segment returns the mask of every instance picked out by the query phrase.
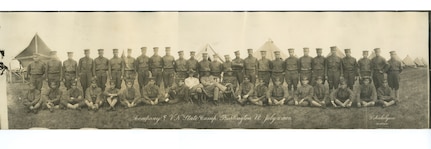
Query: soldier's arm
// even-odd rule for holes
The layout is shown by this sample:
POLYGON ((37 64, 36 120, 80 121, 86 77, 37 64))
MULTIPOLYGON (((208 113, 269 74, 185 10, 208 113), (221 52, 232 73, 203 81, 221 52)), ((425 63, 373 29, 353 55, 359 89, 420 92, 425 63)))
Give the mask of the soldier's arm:
POLYGON ((125 62, 123 58, 121 61, 121 77, 123 77, 125 69, 125 62))
POLYGON ((112 61, 108 60, 108 78, 111 79, 112 79, 112 73, 111 62, 112 61))
POLYGON ((66 67, 63 62, 61 72, 60 80, 62 80, 66 77, 64 77, 65 71, 65 67, 66 67))
POLYGON ((94 60, 91 67, 92 67, 91 70, 93 74, 93 76, 96 76, 96 63, 95 65, 96 61, 94 60))
POLYGON ((357 62, 355 58, 354 66, 355 76, 359 76, 360 72, 359 74, 358 60, 357 62))
POLYGON ((63 64, 60 60, 60 81, 63 80, 63 76, 64 72, 63 73, 64 70, 63 66, 62 68, 63 64))
POLYGON ((83 60, 79 59, 77 67, 77 74, 80 74, 82 65, 82 61, 83 60))
POLYGON ((55 98, 50 101, 53 102, 59 101, 62 96, 62 93, 63 92, 59 91, 55 98))
POLYGON ((32 100, 31 105, 33 105, 39 102, 40 102, 41 98, 41 94, 39 90, 36 90, 34 96, 35 96, 33 102, 32 100))
POLYGON ((324 76, 327 77, 328 64, 327 59, 329 58, 325 58, 324 61, 324 76))
POLYGON ((46 67, 42 67, 44 70, 44 75, 45 73, 44 78, 47 79, 48 79, 48 74, 49 68, 47 65, 46 67))
POLYGON ((340 58, 340 66, 339 64, 340 69, 339 67, 341 73, 341 77, 343 77, 344 72, 344 68, 343 70, 344 66, 343 59, 340 58))

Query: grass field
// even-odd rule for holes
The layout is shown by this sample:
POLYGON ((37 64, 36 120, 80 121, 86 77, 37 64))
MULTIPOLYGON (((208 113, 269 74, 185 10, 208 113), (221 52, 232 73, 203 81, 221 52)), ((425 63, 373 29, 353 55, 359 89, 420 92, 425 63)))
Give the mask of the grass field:
POLYGON ((150 106, 142 106, 131 109, 125 109, 119 108, 114 112, 107 112, 103 109, 96 112, 84 110, 80 111, 66 110, 58 110, 51 114, 48 110, 41 111, 37 114, 27 113, 18 98, 18 96, 24 93, 24 84, 8 84, 7 94, 8 96, 8 107, 9 129, 23 129, 36 127, 64 129, 69 128, 296 128, 388 128, 429 128, 429 94, 427 69, 423 68, 416 69, 405 69, 401 75, 401 79, 400 96, 402 101, 396 106, 384 108, 379 107, 338 109, 329 108, 325 109, 306 107, 283 106, 271 107, 262 107, 250 105, 245 106, 224 104, 217 106, 210 104, 206 104, 201 106, 185 103, 174 105, 150 106))

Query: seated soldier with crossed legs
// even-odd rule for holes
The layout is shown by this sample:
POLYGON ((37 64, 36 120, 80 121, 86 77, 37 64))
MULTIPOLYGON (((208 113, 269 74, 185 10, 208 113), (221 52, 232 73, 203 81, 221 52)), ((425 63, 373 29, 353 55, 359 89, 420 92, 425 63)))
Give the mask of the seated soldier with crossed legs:
POLYGON ((291 104, 302 106, 309 106, 310 104, 314 106, 319 106, 320 104, 312 99, 314 93, 313 88, 312 86, 308 84, 309 82, 308 78, 309 77, 305 76, 303 78, 302 76, 301 84, 302 84, 296 91, 293 102, 291 99, 290 102, 287 104, 293 105, 291 104))
POLYGON ((45 107, 49 109, 50 112, 52 112, 55 110, 53 109, 58 109, 60 107, 60 103, 62 96, 62 92, 59 88, 58 83, 60 82, 54 81, 53 81, 48 84, 50 84, 50 88, 44 95, 45 98, 44 103, 45 107))
POLYGON ((138 103, 140 98, 139 96, 139 92, 133 87, 134 81, 133 79, 129 79, 127 80, 126 81, 126 88, 121 91, 119 95, 120 97, 120 101, 121 105, 123 105, 126 109, 129 108, 135 107, 138 103))
POLYGON ((28 111, 27 111, 28 113, 32 112, 35 114, 37 114, 40 109, 43 102, 43 101, 41 98, 41 94, 39 90, 30 82, 29 84, 28 82, 28 90, 23 98, 24 102, 23 103, 25 107, 26 107, 28 111))
POLYGON ((109 107, 108 107, 107 111, 116 111, 116 109, 115 107, 119 99, 120 90, 119 89, 115 87, 116 84, 115 80, 110 80, 110 86, 107 88, 105 90, 103 94, 107 102, 109 107))
POLYGON ((329 102, 328 101, 328 97, 329 95, 328 88, 325 87, 323 83, 322 85, 323 79, 323 77, 322 76, 318 76, 316 79, 316 82, 313 91, 314 91, 313 98, 313 100, 317 103, 312 104, 312 106, 323 107, 324 109, 329 102))
POLYGON ((331 102, 335 108, 340 106, 346 108, 351 107, 353 98, 354 97, 354 93, 348 87, 347 89, 347 84, 345 80, 340 80, 340 83, 338 88, 331 93, 331 102))
POLYGON ((372 85, 371 84, 371 78, 369 77, 363 77, 362 79, 363 83, 360 85, 358 93, 357 98, 358 103, 357 104, 359 108, 361 105, 365 107, 372 106, 374 106, 376 101, 376 91, 374 86, 372 85))
POLYGON ((150 105, 156 105, 163 101, 162 96, 163 98, 163 96, 160 91, 158 86, 155 84, 156 82, 154 77, 149 77, 149 81, 147 85, 143 88, 143 93, 142 98, 138 101, 150 105))
POLYGON ((80 110, 82 106, 84 106, 85 105, 83 95, 83 91, 77 87, 77 83, 76 81, 72 81, 71 84, 71 88, 68 90, 67 90, 65 98, 61 102, 64 108, 72 109, 76 110, 80 110))
POLYGON ((251 100, 254 89, 254 87, 253 83, 251 83, 249 78, 247 77, 249 76, 245 76, 243 81, 238 88, 236 92, 237 101, 243 106, 247 103, 246 102, 251 100))
POLYGON ((257 79, 257 84, 255 88, 254 89, 253 95, 249 101, 254 104, 256 105, 265 106, 263 105, 268 105, 267 93, 268 89, 267 84, 263 79, 257 79))
POLYGON ((100 106, 104 103, 103 102, 101 98, 102 92, 101 88, 98 87, 96 79, 93 79, 89 88, 87 88, 86 95, 86 97, 84 101, 87 106, 88 110, 98 111, 100 106))
POLYGON ((383 84, 382 86, 378 88, 377 93, 377 95, 378 99, 376 103, 379 105, 383 106, 381 107, 386 107, 391 106, 397 104, 397 100, 394 96, 392 92, 392 89, 390 88, 386 79, 384 79, 383 84))
POLYGON ((269 105, 284 105, 286 101, 289 96, 289 94, 286 88, 283 87, 280 80, 277 77, 274 82, 276 83, 271 87, 269 89, 267 93, 267 96, 269 105))

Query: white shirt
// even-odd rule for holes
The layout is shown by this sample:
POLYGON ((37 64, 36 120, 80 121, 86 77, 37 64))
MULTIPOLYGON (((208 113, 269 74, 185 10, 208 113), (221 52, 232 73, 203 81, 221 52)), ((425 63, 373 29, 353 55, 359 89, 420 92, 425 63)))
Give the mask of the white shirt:
POLYGON ((191 88, 199 84, 200 84, 199 79, 194 77, 189 77, 185 79, 184 82, 187 87, 191 88))

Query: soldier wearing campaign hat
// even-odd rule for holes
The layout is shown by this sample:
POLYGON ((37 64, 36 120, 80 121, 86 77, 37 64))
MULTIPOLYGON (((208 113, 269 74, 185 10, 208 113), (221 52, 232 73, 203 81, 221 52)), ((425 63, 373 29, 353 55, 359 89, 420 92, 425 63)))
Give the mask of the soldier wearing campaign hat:
POLYGON ((103 92, 100 87, 97 86, 97 79, 95 78, 94 77, 91 81, 91 85, 87 88, 86 92, 85 99, 84 101, 87 106, 88 110, 91 110, 98 111, 100 107, 101 107, 104 102, 102 98, 102 94, 103 92))
POLYGON ((397 57, 397 55, 395 51, 391 51, 390 53, 391 57, 388 62, 389 66, 387 74, 387 78, 389 87, 393 89, 395 94, 395 98, 399 99, 399 94, 398 90, 399 88, 400 74, 402 71, 403 70, 402 63, 397 57))
POLYGON ((72 81, 76 81, 76 79, 78 76, 78 64, 73 58, 73 52, 67 52, 68 58, 67 60, 63 61, 62 76, 63 77, 61 77, 64 82, 66 89, 70 89, 71 87, 72 81))
POLYGON ((84 52, 85 56, 79 60, 78 67, 79 77, 82 88, 84 92, 84 96, 86 96, 86 92, 91 83, 91 79, 93 78, 93 62, 94 62, 92 58, 90 58, 90 51, 89 49, 85 49, 84 52))
POLYGON ((47 62, 46 75, 47 73, 46 78, 48 82, 48 84, 53 81, 57 82, 59 85, 60 80, 62 75, 61 76, 62 70, 62 62, 58 59, 56 51, 51 51, 50 54, 50 60, 47 62))
POLYGON ((258 73, 258 77, 261 81, 262 79, 264 83, 267 87, 269 84, 269 83, 271 76, 271 62, 270 60, 266 58, 267 51, 260 51, 261 53, 261 58, 262 59, 258 60, 258 67, 257 65, 258 73))
POLYGON ((356 60, 355 58, 351 56, 351 50, 349 49, 345 49, 345 51, 346 57, 343 58, 341 62, 342 62, 342 68, 343 76, 347 83, 348 86, 352 91, 354 83, 357 78, 358 74, 357 69, 358 69, 358 65, 356 60))
POLYGON ((195 53, 197 52, 193 51, 190 51, 190 57, 187 61, 186 63, 187 65, 187 69, 188 71, 192 70, 194 74, 193 73, 194 77, 198 77, 198 60, 195 59, 195 53))
MULTIPOLYGON (((309 49, 310 48, 306 47, 302 49, 304 50, 303 51, 304 55, 300 58, 298 62, 299 62, 300 78, 307 77, 307 78, 311 78, 312 74, 312 60, 313 58, 309 56, 309 49)), ((302 82, 301 80, 301 84, 302 86, 302 82)))
POLYGON ((352 90, 347 87, 347 84, 345 80, 343 79, 340 80, 339 88, 338 88, 332 92, 331 93, 331 102, 334 107, 342 107, 344 108, 351 107, 354 96, 354 94, 352 90))
POLYGON ((285 61, 281 58, 280 51, 274 51, 275 59, 271 61, 271 65, 272 64, 270 68, 272 70, 271 74, 271 78, 274 84, 276 79, 280 80, 283 85, 284 80, 284 76, 283 74, 285 70, 285 61))
POLYGON ((174 82, 174 76, 175 72, 174 67, 175 63, 175 59, 171 54, 171 47, 165 47, 165 57, 164 55, 162 59, 163 69, 163 77, 164 87, 166 88, 171 88, 174 82))
POLYGON ((137 65, 138 81, 140 92, 144 86, 148 83, 148 78, 150 74, 149 67, 149 58, 146 54, 147 50, 147 47, 141 47, 141 54, 136 60, 137 65))
POLYGON ((30 81, 37 90, 41 91, 41 90, 43 83, 43 76, 46 75, 46 64, 40 60, 40 58, 38 54, 34 54, 33 59, 35 60, 27 66, 27 77, 31 78, 30 79, 30 81))
POLYGON ((124 65, 123 70, 123 79, 125 80, 129 80, 134 81, 136 77, 136 71, 137 69, 136 60, 133 56, 132 58, 132 49, 128 48, 130 49, 127 49, 127 58, 126 56, 123 60, 124 65))
POLYGON ((124 64, 122 60, 118 55, 118 49, 113 49, 113 58, 109 59, 108 70, 110 78, 114 83, 115 81, 115 88, 119 89, 121 88, 122 80, 123 73, 122 70, 124 66, 124 64))
POLYGON ((289 56, 285 61, 285 80, 288 85, 288 91, 290 91, 293 89, 294 93, 297 89, 297 85, 299 81, 299 74, 300 66, 299 59, 295 56, 294 55, 294 49, 292 48, 288 48, 289 56))
POLYGON ((384 79, 384 75, 388 69, 388 64, 386 60, 386 59, 381 56, 380 57, 381 49, 379 48, 375 48, 374 51, 376 55, 375 57, 371 59, 371 63, 372 77, 373 82, 375 87, 378 88, 383 85, 382 84, 384 79))
POLYGON ((367 76, 362 78, 363 83, 360 85, 359 90, 358 96, 356 99, 357 105, 360 106, 368 107, 369 106, 374 106, 377 99, 376 98, 376 91, 375 87, 371 84, 371 78, 367 76))
POLYGON ((241 57, 240 59, 240 52, 238 51, 233 52, 235 53, 235 59, 232 60, 232 64, 231 66, 233 71, 233 75, 235 75, 236 76, 239 83, 239 84, 242 83, 244 75, 244 61, 241 57))
POLYGON ((200 79, 203 75, 204 77, 204 73, 209 72, 210 72, 210 63, 211 63, 208 59, 208 53, 202 53, 202 59, 198 64, 199 77, 200 79))
POLYGON ((325 75, 326 71, 325 67, 326 59, 323 55, 322 57, 322 48, 316 48, 316 52, 317 56, 312 59, 312 64, 311 62, 312 69, 312 73, 311 84, 314 85, 315 85, 317 77, 321 76, 322 82, 320 83, 324 83, 325 81, 325 75))
POLYGON ((253 49, 247 49, 248 53, 248 57, 244 59, 244 66, 245 74, 248 78, 249 77, 251 83, 254 84, 255 84, 258 68, 258 60, 253 55, 253 49))
POLYGON ((363 83, 362 78, 367 77, 371 77, 371 61, 368 57, 369 52, 368 51, 364 51, 362 52, 363 54, 363 59, 362 57, 359 61, 358 59, 358 67, 360 83, 361 84, 363 83))
POLYGON ((225 74, 228 69, 232 70, 232 63, 231 59, 229 55, 224 55, 225 60, 222 65, 223 70, 223 74, 224 72, 225 74))
POLYGON ((340 79, 342 72, 342 67, 341 58, 337 56, 336 51, 337 53, 337 48, 336 46, 332 46, 331 48, 330 46, 331 51, 331 55, 326 58, 325 69, 326 67, 326 76, 329 86, 329 91, 332 92, 332 90, 337 89, 340 81, 340 79))
POLYGON ((149 83, 144 87, 142 92, 143 92, 141 99, 137 101, 139 102, 135 103, 138 104, 141 102, 142 102, 149 105, 156 105, 160 102, 163 102, 164 100, 159 88, 155 83, 156 78, 152 77, 149 77, 149 83))
POLYGON ((149 62, 150 70, 152 75, 155 79, 155 81, 156 85, 160 87, 163 78, 162 77, 162 69, 163 65, 162 58, 158 53, 159 47, 153 47, 153 52, 154 52, 153 56, 150 57, 149 62))
POLYGON ((104 49, 98 49, 98 55, 100 56, 94 59, 93 73, 97 79, 97 85, 103 90, 105 90, 107 79, 108 68, 109 64, 109 60, 103 56, 104 52, 104 49))
POLYGON ((187 61, 184 57, 184 51, 178 51, 179 58, 176 60, 175 61, 175 66, 174 64, 176 74, 175 79, 176 80, 175 82, 177 85, 179 80, 183 80, 188 77, 187 61))
POLYGON ((211 75, 215 77, 221 78, 221 75, 223 67, 222 63, 218 61, 219 57, 217 54, 214 54, 213 57, 213 59, 210 64, 211 75))
POLYGON ((71 88, 66 91, 65 99, 61 100, 61 103, 64 108, 71 109, 80 110, 81 107, 85 105, 84 100, 83 91, 77 87, 77 82, 73 80, 71 83, 71 88))
POLYGON ((107 111, 115 111, 116 109, 116 105, 119 101, 120 90, 115 87, 116 84, 115 80, 110 80, 109 87, 105 89, 103 93, 103 97, 102 98, 108 103, 109 109, 108 107, 107 111))
MULTIPOLYGON (((127 79, 126 81, 125 79, 126 88, 123 89, 120 93, 120 102, 123 107, 127 108, 131 108, 137 106, 140 101, 140 95, 138 90, 137 90, 133 87, 134 83, 135 82, 131 79, 127 79)), ((157 85, 156 88, 158 89, 157 85)))

